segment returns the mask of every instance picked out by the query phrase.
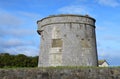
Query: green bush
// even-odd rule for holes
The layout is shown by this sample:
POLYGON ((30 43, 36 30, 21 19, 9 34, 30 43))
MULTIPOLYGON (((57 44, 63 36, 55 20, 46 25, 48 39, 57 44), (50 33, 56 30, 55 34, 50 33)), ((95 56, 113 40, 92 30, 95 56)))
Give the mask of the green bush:
POLYGON ((13 55, 8 54, 10 53, 1 53, 0 56, 0 68, 7 68, 20 67, 37 67, 38 63, 38 56, 32 57, 27 56, 23 54, 13 55))

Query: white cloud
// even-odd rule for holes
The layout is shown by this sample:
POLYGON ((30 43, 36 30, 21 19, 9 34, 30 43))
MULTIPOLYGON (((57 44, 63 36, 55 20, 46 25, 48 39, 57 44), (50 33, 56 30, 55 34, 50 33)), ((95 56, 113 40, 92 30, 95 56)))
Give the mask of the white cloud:
POLYGON ((3 39, 5 40, 1 39, 0 40, 1 40, 0 43, 0 47, 3 48, 13 48, 19 46, 34 46, 36 44, 34 42, 30 40, 31 41, 26 41, 21 39, 13 38, 11 39, 5 39, 7 40, 3 39))
POLYGON ((33 56, 38 55, 39 51, 38 44, 39 43, 35 42, 37 38, 36 39, 36 35, 38 35, 34 26, 38 27, 36 26, 38 25, 35 25, 37 17, 38 18, 40 18, 40 16, 34 13, 25 12, 21 12, 21 13, 17 11, 15 12, 11 12, 1 9, 0 10, 0 52, 6 53, 5 52, 13 54, 24 54, 29 56, 33 56))
POLYGON ((31 12, 19 11, 14 11, 12 12, 4 10, 0 8, 0 25, 1 27, 0 28, 7 27, 8 28, 12 28, 13 27, 14 28, 23 26, 21 27, 25 27, 23 25, 27 24, 28 25, 27 23, 33 22, 31 23, 36 23, 36 21, 42 17, 40 14, 35 13, 31 12))
POLYGON ((120 60, 120 52, 119 54, 120 50, 120 49, 114 49, 110 47, 106 47, 104 48, 98 48, 98 55, 99 59, 104 59, 108 61, 106 62, 108 62, 110 66, 119 66, 120 65, 120 61, 116 61, 119 60, 120 60))
MULTIPOLYGON (((9 30, 7 29, 8 30, 4 29, 0 29, 0 37, 4 37, 2 38, 6 37, 10 37, 14 38, 18 37, 16 38, 26 37, 30 37, 31 36, 32 38, 33 34, 35 37, 37 34, 36 30, 32 29, 13 29, 9 28, 9 30)), ((25 38, 23 38, 23 39, 24 39, 25 38)))
POLYGON ((76 6, 78 5, 74 5, 70 6, 66 6, 59 9, 58 11, 61 13, 74 14, 88 14, 88 13, 87 9, 83 6, 78 6, 80 5, 76 6))
POLYGON ((97 0, 97 1, 99 4, 108 6, 115 7, 120 5, 119 1, 117 0, 97 0))
POLYGON ((4 52, 10 53, 13 54, 24 54, 28 56, 34 56, 39 55, 39 51, 37 47, 32 47, 28 46, 30 47, 22 46, 17 46, 19 47, 9 48, 4 48, 4 52))
POLYGON ((120 41, 120 37, 119 36, 109 35, 105 35, 107 36, 103 36, 103 40, 112 41, 116 42, 119 41, 120 41))
POLYGON ((39 46, 35 43, 36 42, 32 40, 28 40, 16 39, 18 38, 14 39, 16 38, 10 39, 6 39, 6 40, 2 38, 0 40, 1 40, 0 43, 0 54, 1 52, 5 53, 18 54, 24 54, 30 56, 34 56, 39 54, 39 46))
POLYGON ((23 23, 22 19, 8 12, 4 11, 0 9, 0 26, 7 26, 12 27, 10 26, 14 27, 12 26, 16 27, 20 26, 22 23, 23 25, 23 23))
POLYGON ((108 29, 106 27, 98 26, 96 24, 96 30, 99 31, 104 31, 108 29))
POLYGON ((39 18, 40 20, 41 17, 42 16, 36 13, 27 12, 23 11, 18 11, 17 13, 23 16, 23 17, 32 18, 33 20, 39 18))
MULTIPOLYGON (((11 13, 2 9, 0 9, 0 36, 12 36, 16 37, 17 35, 17 37, 22 36, 32 35, 36 33, 37 35, 36 29, 32 27, 36 24, 36 20, 36 19, 40 17, 41 16, 34 13, 24 12, 16 12, 16 14, 13 13, 15 12, 11 13), (35 22, 33 22, 34 20, 35 22)), ((37 25, 36 26, 37 28, 37 25)))
POLYGON ((103 24, 99 26, 98 24, 97 28, 97 32, 96 30, 97 34, 97 40, 98 46, 97 44, 98 51, 98 55, 99 59, 106 59, 108 63, 112 66, 116 66, 120 65, 120 63, 119 65, 120 61, 116 61, 119 60, 120 60, 120 52, 119 54, 120 50, 119 48, 120 44, 119 42, 120 40, 119 33, 117 33, 117 29, 119 28, 115 29, 117 28, 114 28, 115 24, 110 24, 113 22, 104 22, 106 23, 101 23, 103 24))

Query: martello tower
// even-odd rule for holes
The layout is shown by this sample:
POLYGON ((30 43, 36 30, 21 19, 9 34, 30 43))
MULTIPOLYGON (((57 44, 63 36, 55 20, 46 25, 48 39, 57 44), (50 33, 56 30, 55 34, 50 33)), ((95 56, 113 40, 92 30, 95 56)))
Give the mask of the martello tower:
POLYGON ((38 30, 37 31, 41 36, 40 54, 39 57, 38 67, 55 66, 97 66, 98 59, 97 54, 96 40, 95 29, 95 19, 86 15, 85 16, 81 15, 75 15, 66 14, 62 15, 53 15, 42 19, 37 21, 38 26, 38 30))

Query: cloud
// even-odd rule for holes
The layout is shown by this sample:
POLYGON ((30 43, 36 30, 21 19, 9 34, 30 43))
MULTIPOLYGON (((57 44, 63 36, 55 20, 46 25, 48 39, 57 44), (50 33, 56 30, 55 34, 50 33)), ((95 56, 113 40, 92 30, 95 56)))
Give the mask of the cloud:
POLYGON ((0 27, 1 25, 0 29, 1 27, 4 28, 2 27, 13 28, 11 27, 15 28, 20 27, 28 23, 32 22, 36 23, 36 21, 42 17, 41 15, 36 13, 23 11, 18 11, 20 10, 11 12, 10 11, 4 10, 0 8, 0 27))
POLYGON ((23 11, 18 11, 18 14, 22 15, 23 17, 32 18, 34 20, 36 20, 38 17, 40 20, 41 17, 42 16, 36 13, 27 12, 23 11))
POLYGON ((97 26, 96 24, 96 30, 99 31, 103 31, 107 30, 107 27, 97 26))
POLYGON ((15 13, 17 14, 14 14, 14 12, 11 13, 2 9, 0 9, 0 36, 12 36, 16 37, 17 35, 17 37, 22 36, 32 35, 36 33, 37 33, 34 27, 33 29, 34 24, 35 25, 37 17, 38 18, 40 18, 40 15, 34 13, 26 12, 16 11, 15 13))
POLYGON ((96 30, 97 34, 96 37, 97 35, 97 43, 98 43, 97 47, 98 51, 98 55, 99 59, 103 59, 107 60, 107 61, 110 65, 111 66, 116 66, 120 65, 120 61, 116 61, 119 60, 120 60, 120 52, 119 54, 120 50, 119 47, 120 45, 119 40, 120 42, 120 37, 118 31, 117 31, 119 27, 115 28, 113 27, 116 25, 111 22, 109 24, 108 22, 104 22, 104 23, 101 24, 103 25, 98 25, 97 28, 97 32, 96 30))
POLYGON ((80 5, 76 6, 78 5, 73 5, 71 6, 66 6, 59 9, 57 10, 61 13, 65 13, 72 14, 87 14, 88 13, 87 9, 83 6, 78 6, 80 5))
POLYGON ((100 48, 98 49, 98 53, 99 59, 103 59, 107 60, 107 61, 110 65, 111 66, 119 66, 120 65, 120 61, 116 61, 119 60, 120 60, 120 56, 119 58, 120 54, 119 51, 120 53, 120 49, 115 49, 110 47, 106 47, 104 48, 100 48))
POLYGON ((112 24, 111 25, 107 25, 107 26, 103 24, 103 26, 100 27, 100 26, 97 26, 97 29, 96 29, 97 31, 96 30, 97 38, 100 41, 105 43, 105 40, 109 46, 110 43, 114 43, 114 45, 118 42, 120 41, 119 30, 118 29, 119 29, 119 27, 116 28, 113 27, 116 26, 115 24, 114 25, 112 24), (109 42, 111 42, 109 43, 109 42), (113 26, 112 26, 113 25, 113 26), (109 26, 109 27, 108 27, 109 26))
POLYGON ((117 0, 97 0, 97 1, 99 4, 108 6, 115 7, 120 5, 120 2, 117 0))
POLYGON ((12 27, 10 26, 14 27, 12 26, 17 27, 19 26, 24 23, 22 22, 24 21, 20 20, 22 19, 8 12, 4 11, 0 9, 0 26, 4 26, 3 27, 5 26, 12 27))
POLYGON ((107 35, 103 37, 104 40, 111 41, 116 41, 114 42, 120 41, 120 37, 119 36, 107 35))
POLYGON ((31 47, 21 46, 17 46, 19 47, 9 48, 4 48, 4 52, 10 53, 13 54, 24 54, 28 56, 37 56, 39 53, 39 49, 35 47, 31 47))
POLYGON ((39 50, 38 46, 38 42, 35 42, 37 38, 36 37, 37 33, 35 27, 33 26, 36 26, 37 28, 36 22, 34 22, 38 17, 39 19, 39 15, 37 15, 36 13, 24 12, 19 13, 21 12, 19 11, 11 12, 1 9, 0 10, 0 52, 6 53, 5 52, 13 54, 19 54, 21 53, 29 56, 33 56, 38 55, 39 52, 37 51, 39 50))
POLYGON ((4 53, 18 54, 24 54, 30 56, 34 56, 39 54, 39 47, 34 40, 30 40, 16 39, 18 38, 14 39, 16 38, 11 39, 7 39, 5 40, 4 38, 0 38, 1 42, 0 40, 0 54, 1 52, 4 53))
POLYGON ((10 39, 4 40, 6 39, 0 39, 1 40, 0 43, 0 47, 3 48, 13 48, 19 46, 34 46, 36 44, 32 41, 27 41, 19 39, 12 38, 14 39, 10 39))
POLYGON ((30 35, 28 36, 32 35, 31 36, 35 34, 36 33, 37 35, 37 32, 33 30, 29 29, 10 29, 8 30, 4 29, 0 29, 0 36, 5 37, 3 36, 8 36, 19 37, 26 36, 30 35))

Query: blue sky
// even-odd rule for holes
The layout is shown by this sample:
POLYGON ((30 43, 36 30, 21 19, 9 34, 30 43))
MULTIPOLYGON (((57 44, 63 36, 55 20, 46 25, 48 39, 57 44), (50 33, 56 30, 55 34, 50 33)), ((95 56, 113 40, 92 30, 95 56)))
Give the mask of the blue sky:
POLYGON ((120 15, 120 0, 0 0, 0 52, 7 52, 13 54, 19 54, 21 53, 30 56, 34 56, 39 55, 39 51, 40 51, 39 47, 40 41, 40 36, 37 34, 36 29, 37 31, 37 26, 36 21, 42 18, 50 15, 59 14, 80 14, 85 15, 87 14, 96 19, 96 28, 97 46, 99 59, 106 59, 111 66, 116 66, 120 65, 120 40, 120 15))

